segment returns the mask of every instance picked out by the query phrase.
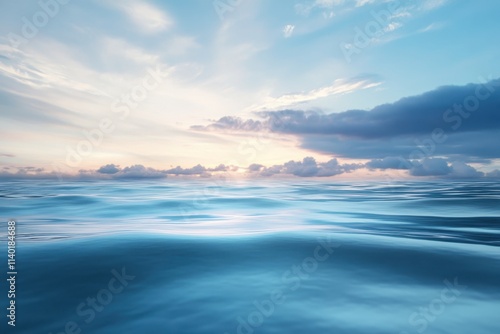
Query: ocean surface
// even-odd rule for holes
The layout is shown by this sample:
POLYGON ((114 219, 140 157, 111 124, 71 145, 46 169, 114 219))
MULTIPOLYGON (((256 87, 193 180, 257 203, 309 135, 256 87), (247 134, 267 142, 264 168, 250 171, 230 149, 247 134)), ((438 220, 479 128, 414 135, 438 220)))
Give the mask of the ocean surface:
POLYGON ((216 334, 361 333, 413 333, 500 334, 500 185, 496 182, 474 181, 395 182, 391 183, 312 181, 191 181, 167 179, 151 181, 140 180, 59 182, 38 180, 2 181, 0 189, 2 281, 1 286, 2 316, 1 333, 93 333, 97 334, 148 333, 216 334), (16 220, 16 327, 7 325, 7 222, 10 218, 16 220))

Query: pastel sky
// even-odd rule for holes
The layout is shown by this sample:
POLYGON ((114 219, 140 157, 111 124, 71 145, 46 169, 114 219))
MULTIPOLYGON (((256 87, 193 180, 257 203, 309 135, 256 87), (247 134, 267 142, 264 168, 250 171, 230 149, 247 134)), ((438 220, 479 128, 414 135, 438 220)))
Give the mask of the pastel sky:
POLYGON ((224 172, 266 177, 285 175, 301 177, 365 177, 391 175, 403 177, 499 177, 500 91, 499 1, 424 0, 420 1, 364 0, 262 0, 110 1, 30 0, 3 2, 0 15, 0 177, 38 177, 59 174, 87 177, 168 177, 176 175, 208 176, 224 172))

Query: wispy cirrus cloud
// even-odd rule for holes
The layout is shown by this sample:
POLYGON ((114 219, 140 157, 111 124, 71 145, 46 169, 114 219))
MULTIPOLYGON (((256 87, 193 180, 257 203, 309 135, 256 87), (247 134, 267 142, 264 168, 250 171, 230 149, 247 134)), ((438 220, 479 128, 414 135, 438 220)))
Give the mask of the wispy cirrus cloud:
POLYGON ((444 5, 449 1, 447 0, 424 0, 426 1, 422 1, 419 5, 419 7, 421 10, 425 10, 427 11, 436 9, 443 6, 444 5))
POLYGON ((392 2, 396 5, 410 7, 416 6, 422 10, 432 10, 441 7, 446 4, 449 0, 425 0, 415 3, 412 1, 405 1, 383 0, 315 0, 308 3, 304 3, 303 6, 310 8, 325 8, 332 9, 336 7, 342 7, 351 9, 354 8, 359 8, 368 5, 372 5, 388 3, 392 2))
POLYGON ((285 94, 278 97, 268 97, 265 102, 259 105, 255 105, 248 108, 252 111, 267 110, 274 110, 289 107, 318 99, 336 95, 348 94, 360 90, 367 89, 376 87, 382 84, 382 82, 367 78, 362 78, 360 79, 336 79, 332 85, 319 88, 304 92, 285 94))
POLYGON ((109 37, 103 37, 100 42, 102 49, 107 51, 107 57, 118 58, 122 58, 143 66, 158 63, 160 60, 158 55, 140 48, 128 42, 124 39, 121 39, 109 37))
MULTIPOLYGON (((0 76, 12 79, 23 85, 38 89, 52 89, 67 88, 76 91, 85 92, 102 97, 103 93, 91 85, 78 78, 73 77, 64 72, 64 66, 33 52, 27 51, 21 51, 6 44, 0 43, 0 52, 4 55, 0 59, 0 76)), ((75 61, 63 64, 73 69, 76 67, 81 68, 75 61)))
POLYGON ((113 6, 123 12, 136 27, 147 33, 154 33, 167 30, 174 25, 174 21, 167 12, 145 1, 129 0, 127 1, 118 1, 110 2, 113 6))
POLYGON ((301 3, 295 5, 296 12, 303 15, 309 15, 310 12, 315 9, 325 10, 348 9, 359 7, 377 2, 382 2, 386 0, 314 0, 312 1, 308 1, 301 3))
POLYGON ((445 24, 441 22, 440 23, 434 22, 436 23, 432 23, 417 31, 419 33, 424 33, 437 30, 442 28, 445 24))

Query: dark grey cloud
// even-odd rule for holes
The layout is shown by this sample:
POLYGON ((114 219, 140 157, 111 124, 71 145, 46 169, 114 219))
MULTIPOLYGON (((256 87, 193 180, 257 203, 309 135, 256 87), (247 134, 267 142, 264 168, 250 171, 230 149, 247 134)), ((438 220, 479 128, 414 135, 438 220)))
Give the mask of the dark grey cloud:
POLYGON ((444 159, 440 158, 426 158, 419 162, 415 162, 413 167, 410 170, 410 175, 417 176, 444 176, 454 178, 476 178, 484 176, 484 173, 478 171, 473 167, 460 161, 449 163, 444 159))
POLYGON ((318 174, 320 169, 316 162, 314 158, 310 157, 307 157, 301 162, 290 161, 284 164, 283 172, 287 174, 291 174, 304 177, 315 176, 318 174))
POLYGON ((483 172, 478 171, 473 167, 460 161, 456 161, 451 164, 451 169, 450 176, 457 178, 476 178, 484 176, 483 172))
POLYGON ((138 164, 126 167, 120 169, 118 165, 113 164, 109 164, 102 166, 96 170, 79 170, 79 176, 86 178, 102 178, 125 179, 156 179, 165 178, 166 174, 162 171, 154 168, 148 167, 138 164))
POLYGON ((368 139, 381 138, 390 138, 402 136, 427 134, 436 128, 449 128, 455 131, 465 132, 481 130, 500 129, 500 116, 499 112, 500 100, 500 80, 492 80, 487 85, 477 84, 471 84, 464 86, 447 86, 416 96, 404 98, 394 103, 381 105, 369 110, 352 110, 326 115, 293 111, 288 110, 269 113, 261 113, 264 117, 268 117, 272 128, 276 126, 283 132, 298 134, 334 134, 348 137, 368 139))
POLYGON ((432 156, 444 156, 465 161, 488 163, 490 159, 500 158, 500 151, 494 138, 499 138, 500 130, 491 130, 482 132, 478 131, 461 133, 445 132, 445 141, 438 143, 433 140, 431 133, 421 136, 403 136, 387 139, 364 139, 322 135, 308 135, 301 137, 301 147, 312 150, 341 157, 357 159, 382 159, 388 157, 401 157, 405 159, 420 159, 432 156))
POLYGON ((368 162, 365 166, 370 169, 383 169, 381 170, 390 169, 407 169, 411 168, 411 162, 407 161, 404 159, 400 157, 394 157, 390 156, 392 157, 386 157, 382 159, 375 159, 368 162))
MULTIPOLYGON (((471 166, 463 162, 457 161, 450 163, 446 160, 442 158, 427 158, 419 160, 407 161, 402 160, 396 157, 390 157, 383 159, 372 160, 364 164, 340 164, 337 159, 332 159, 324 163, 317 163, 315 159, 311 157, 307 157, 300 161, 290 161, 281 165, 275 165, 268 167, 258 164, 251 164, 247 169, 250 173, 257 174, 261 176, 271 176, 279 174, 284 175, 292 175, 300 177, 329 177, 351 172, 358 169, 368 168, 374 170, 384 170, 389 169, 406 170, 409 175, 417 177, 438 177, 461 178, 476 178, 484 176, 484 173, 478 171, 471 166)), ((499 176, 492 172, 491 177, 495 177, 499 176)))
POLYGON ((105 174, 115 174, 119 172, 120 170, 119 165, 109 164, 108 165, 102 166, 97 170, 98 173, 105 174))
POLYGON ((500 178, 500 170, 496 169, 492 171, 485 174, 486 177, 493 178, 500 178))
POLYGON ((199 164, 190 168, 183 168, 179 166, 165 170, 161 170, 141 165, 134 165, 121 169, 117 164, 109 164, 102 166, 96 170, 80 170, 80 176, 88 178, 111 178, 115 179, 134 178, 147 178, 151 179, 158 178, 165 178, 169 175, 196 176, 210 177, 214 173, 220 172, 235 171, 236 167, 232 166, 228 166, 221 164, 213 168, 208 168, 199 164))
POLYGON ((259 174, 261 176, 272 176, 277 174, 281 174, 283 170, 283 165, 272 165, 274 166, 266 167, 262 168, 259 174))
POLYGON ((371 169, 376 169, 385 170, 389 169, 398 170, 408 170, 408 173, 413 176, 444 176, 456 178, 476 178, 484 176, 484 173, 478 171, 473 167, 462 161, 454 161, 450 163, 446 159, 440 158, 426 158, 419 160, 406 160, 399 157, 387 157, 383 159, 375 159, 370 161, 365 164, 366 168, 371 169))
POLYGON ((248 166, 248 171, 251 172, 258 172, 262 170, 262 169, 266 167, 265 166, 261 164, 252 164, 248 166))
POLYGON ((207 171, 212 172, 219 172, 236 171, 238 168, 235 166, 227 166, 223 164, 219 164, 219 165, 213 168, 208 168, 207 171))
POLYGON ((37 174, 42 173, 45 171, 44 168, 40 168, 29 166, 27 167, 22 167, 18 168, 18 174, 37 174))
POLYGON ((165 171, 166 174, 181 175, 203 175, 207 173, 207 169, 203 166, 199 164, 195 166, 190 168, 183 168, 179 166, 176 167, 165 171))
POLYGON ((414 165, 410 170, 410 174, 414 176, 440 176, 449 175, 452 171, 452 167, 448 165, 448 163, 445 159, 439 158, 427 158, 419 162, 414 165))
POLYGON ((317 163, 315 159, 311 157, 306 157, 301 161, 290 161, 280 165, 275 165, 268 167, 258 164, 252 164, 246 169, 251 173, 257 173, 262 176, 270 176, 278 174, 292 175, 302 177, 328 177, 350 172, 356 169, 363 168, 364 164, 340 164, 337 159, 332 159, 324 163, 317 163))
POLYGON ((150 167, 146 167, 142 165, 134 165, 132 166, 123 168, 119 173, 115 174, 115 177, 120 178, 161 178, 166 177, 164 173, 160 171, 150 167))
POLYGON ((400 156, 406 159, 422 159, 433 156, 443 156, 464 161, 500 158, 500 153, 496 139, 500 134, 500 78, 481 84, 470 84, 463 86, 444 86, 423 94, 404 98, 396 102, 380 105, 370 110, 350 110, 338 113, 326 114, 315 111, 289 110, 258 112, 259 120, 245 120, 235 117, 225 117, 205 127, 195 128, 212 131, 268 131, 296 135, 300 140, 303 148, 347 158, 368 159, 381 159, 400 156))

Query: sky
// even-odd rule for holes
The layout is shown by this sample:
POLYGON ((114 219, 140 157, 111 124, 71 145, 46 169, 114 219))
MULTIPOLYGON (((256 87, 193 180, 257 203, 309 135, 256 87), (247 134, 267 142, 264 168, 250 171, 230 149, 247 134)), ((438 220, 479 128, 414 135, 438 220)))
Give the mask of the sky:
POLYGON ((243 177, 342 177, 484 178, 500 176, 500 150, 497 145, 500 132, 500 46, 498 42, 500 2, 492 0, 478 2, 459 0, 284 0, 280 1, 248 0, 125 1, 27 0, 0 4, 0 177, 158 178, 171 177, 208 177, 228 172, 243 177))

